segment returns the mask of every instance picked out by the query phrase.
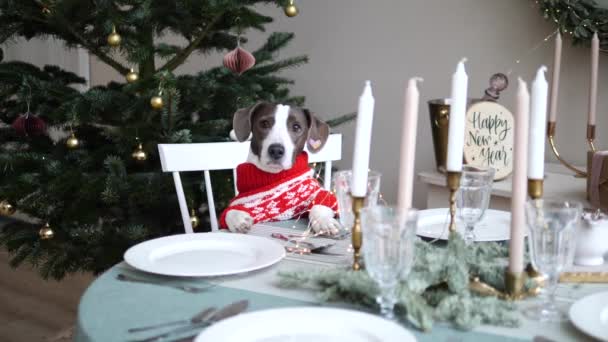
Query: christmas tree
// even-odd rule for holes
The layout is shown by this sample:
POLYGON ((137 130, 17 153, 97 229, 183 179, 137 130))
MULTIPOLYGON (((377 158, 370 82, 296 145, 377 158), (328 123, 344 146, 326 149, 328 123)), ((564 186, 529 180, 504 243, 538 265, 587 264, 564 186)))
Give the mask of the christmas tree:
MULTIPOLYGON (((279 75, 280 71, 307 63, 306 55, 276 61, 272 58, 294 38, 292 33, 271 33, 265 43, 252 53, 256 64, 241 74, 221 65, 192 75, 177 75, 172 72, 194 53, 229 52, 246 41, 243 34, 252 29, 262 31, 272 18, 258 13, 253 5, 271 3, 281 7, 285 2, 254 0, 176 0, 168 1, 134 0, 2 0, 0 4, 0 43, 19 38, 54 37, 62 40, 70 47, 80 47, 126 77, 123 83, 114 82, 81 92, 73 86, 84 82, 83 78, 54 66, 37 67, 21 62, 0 62, 0 214, 9 215, 16 209, 30 216, 30 220, 12 220, 0 228, 0 246, 4 245, 12 254, 12 266, 28 261, 38 267, 43 277, 61 278, 67 273, 81 271, 101 272, 121 260, 125 249, 138 242, 159 236, 184 232, 171 176, 161 172, 157 149, 157 143, 184 143, 228 140, 232 116, 237 109, 262 100, 302 105, 303 97, 291 97, 287 87, 292 81, 279 75), (183 46, 162 43, 161 36, 171 34, 184 38, 186 42, 183 46)), ((187 174, 182 177, 190 208, 197 208, 205 202, 201 187, 201 174, 187 174)), ((232 195, 231 172, 213 174, 220 209, 232 195)), ((248 60, 232 60, 233 65, 241 69, 248 60)), ((246 52, 240 51, 228 57, 247 59, 246 52)))

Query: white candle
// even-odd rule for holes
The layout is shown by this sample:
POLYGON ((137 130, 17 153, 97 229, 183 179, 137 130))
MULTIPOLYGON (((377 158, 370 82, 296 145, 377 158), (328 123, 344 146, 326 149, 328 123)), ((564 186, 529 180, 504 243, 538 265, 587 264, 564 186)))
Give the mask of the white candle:
POLYGON ((452 77, 452 82, 448 136, 448 147, 446 167, 447 171, 460 172, 462 168, 463 151, 464 143, 465 119, 467 100, 468 77, 464 68, 464 62, 466 62, 466 58, 463 58, 458 64, 455 72, 452 77))
POLYGON ((561 33, 558 31, 555 41, 554 58, 553 68, 552 72, 550 101, 549 120, 551 122, 556 122, 557 112, 557 104, 559 89, 559 78, 561 67, 562 41, 561 33))
POLYGON ((511 210, 511 224, 509 246, 509 272, 516 274, 523 272, 524 266, 524 240, 526 223, 525 222, 525 203, 527 194, 527 177, 526 173, 528 158, 528 140, 529 118, 530 99, 526 83, 519 77, 518 82, 517 102, 514 133, 514 151, 512 185, 511 210))
POLYGON ((589 102, 589 106, 588 125, 595 126, 596 118, 597 92, 598 69, 599 57, 599 41, 598 36, 596 31, 593 36, 591 43, 591 66, 590 83, 589 102))
POLYGON ((419 92, 417 88, 417 81, 423 81, 418 77, 414 77, 409 80, 405 95, 404 112, 403 112, 401 136, 401 147, 399 176, 398 199, 398 208, 412 208, 412 200, 414 173, 417 123, 419 102, 419 92))
POLYGON ((354 146, 352 175, 351 186, 351 195, 358 197, 363 197, 367 194, 367 189, 371 136, 373 116, 374 106, 374 99, 372 93, 370 81, 366 81, 363 92, 359 99, 358 112, 356 123, 355 142, 354 146))
POLYGON ((541 66, 538 70, 532 85, 530 120, 528 148, 528 179, 544 179, 544 163, 545 141, 546 129, 547 99, 548 85, 545 78, 546 66, 541 66))

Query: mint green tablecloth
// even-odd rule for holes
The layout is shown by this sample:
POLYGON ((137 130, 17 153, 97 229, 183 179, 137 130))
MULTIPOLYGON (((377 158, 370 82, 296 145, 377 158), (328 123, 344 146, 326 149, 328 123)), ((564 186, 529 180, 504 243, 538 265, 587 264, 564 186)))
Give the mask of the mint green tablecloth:
MULTIPOLYGON (((148 337, 164 330, 130 334, 126 332, 129 328, 188 318, 205 308, 211 306, 219 307, 240 299, 247 299, 251 302, 248 311, 252 311, 282 307, 320 305, 310 291, 276 288, 276 273, 280 270, 299 270, 304 271, 327 266, 286 259, 272 267, 247 274, 209 279, 180 279, 152 275, 138 271, 123 263, 118 264, 95 280, 82 297, 79 307, 75 341, 123 341, 148 337), (134 283, 121 282, 115 279, 120 272, 164 283, 173 283, 195 285, 206 285, 209 281, 219 285, 203 293, 192 294, 168 287, 134 283)), ((430 333, 419 332, 406 325, 417 337, 419 341, 443 341, 447 342, 470 341, 513 341, 530 340, 539 335, 549 337, 557 341, 590 341, 568 322, 557 324, 545 324, 524 320, 522 326, 516 329, 486 326, 482 326, 474 331, 464 332, 452 329, 445 325, 436 325, 430 333)), ((560 287, 559 295, 571 300, 590 293, 608 289, 607 285, 592 285, 578 286, 569 285, 560 287)))

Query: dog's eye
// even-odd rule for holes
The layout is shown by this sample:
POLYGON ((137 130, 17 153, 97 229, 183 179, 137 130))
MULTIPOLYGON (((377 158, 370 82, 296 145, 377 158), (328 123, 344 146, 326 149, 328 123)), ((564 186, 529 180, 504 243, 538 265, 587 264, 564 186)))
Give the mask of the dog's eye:
POLYGON ((302 129, 300 124, 296 123, 294 123, 292 127, 293 131, 296 132, 300 132, 302 129))
POLYGON ((265 129, 271 128, 271 126, 270 121, 266 120, 262 120, 261 122, 260 120, 260 126, 265 129))

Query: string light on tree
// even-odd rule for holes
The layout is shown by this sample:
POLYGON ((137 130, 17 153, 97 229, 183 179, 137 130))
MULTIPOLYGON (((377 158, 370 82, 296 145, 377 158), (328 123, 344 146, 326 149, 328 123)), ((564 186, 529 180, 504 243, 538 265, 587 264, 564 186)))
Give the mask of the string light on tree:
POLYGON ((39 230, 39 235, 40 239, 44 240, 48 240, 53 238, 54 236, 54 232, 50 226, 48 222, 39 230))
POLYGON ((296 5, 295 4, 295 0, 290 0, 288 5, 286 7, 285 5, 284 11, 285 15, 289 17, 294 17, 298 15, 299 11, 296 5))
POLYGON ((115 26, 114 27, 113 25, 111 34, 107 37, 107 42, 109 46, 115 47, 119 45, 120 45, 122 37, 117 33, 115 26))
POLYGON ((137 81, 138 81, 139 77, 138 73, 133 70, 135 69, 131 68, 129 72, 126 75, 126 79, 128 83, 133 83, 137 81))
POLYGON ((9 202, 6 200, 2 200, 4 201, 0 201, 0 216, 10 216, 14 214, 16 210, 14 206, 9 202))

